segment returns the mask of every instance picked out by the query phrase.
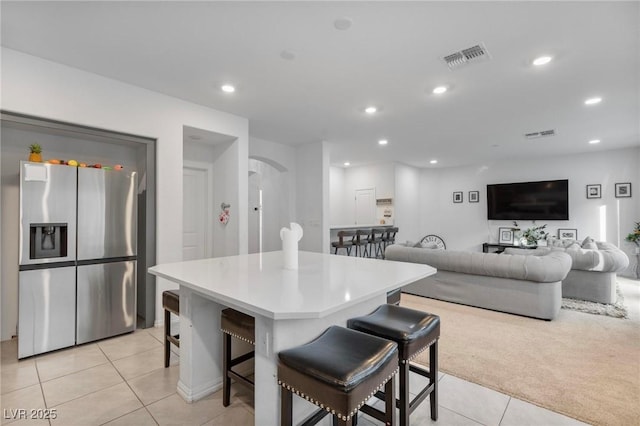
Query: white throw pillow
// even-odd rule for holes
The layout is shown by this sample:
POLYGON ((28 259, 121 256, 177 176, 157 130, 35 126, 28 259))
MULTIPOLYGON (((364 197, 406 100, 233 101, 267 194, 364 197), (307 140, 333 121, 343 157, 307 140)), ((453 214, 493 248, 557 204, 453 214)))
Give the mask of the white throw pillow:
POLYGON ((590 249, 597 250, 597 246, 594 240, 590 237, 586 237, 582 243, 582 245, 581 245, 583 249, 590 249))

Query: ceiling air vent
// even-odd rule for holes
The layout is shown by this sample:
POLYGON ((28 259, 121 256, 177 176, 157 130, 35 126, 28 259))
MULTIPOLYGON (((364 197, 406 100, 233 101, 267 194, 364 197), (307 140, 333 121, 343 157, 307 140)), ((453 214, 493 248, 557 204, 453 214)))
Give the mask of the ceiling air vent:
POLYGON ((551 130, 540 131, 538 132, 526 133, 525 136, 526 139, 534 139, 538 138, 545 137, 555 136, 555 130, 551 129, 551 130))
POLYGON ((490 56, 486 48, 482 42, 476 45, 450 54, 443 57, 443 59, 450 69, 455 69, 468 63, 485 61, 490 59, 490 56))

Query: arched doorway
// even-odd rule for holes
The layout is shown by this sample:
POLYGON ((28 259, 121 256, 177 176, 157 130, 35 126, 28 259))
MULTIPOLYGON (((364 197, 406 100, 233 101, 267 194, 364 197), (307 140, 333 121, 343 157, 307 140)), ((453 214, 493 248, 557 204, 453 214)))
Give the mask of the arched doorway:
POLYGON ((248 194, 249 198, 248 233, 249 237, 248 246, 248 252, 253 253, 280 250, 281 246, 279 234, 281 227, 289 225, 293 217, 291 202, 292 183, 288 171, 280 164, 264 158, 251 157, 249 161, 248 194))

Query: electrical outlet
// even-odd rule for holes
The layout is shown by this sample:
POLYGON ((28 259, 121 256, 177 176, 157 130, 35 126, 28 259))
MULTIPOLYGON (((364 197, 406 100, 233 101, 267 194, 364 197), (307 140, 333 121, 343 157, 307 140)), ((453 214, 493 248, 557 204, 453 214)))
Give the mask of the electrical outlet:
POLYGON ((261 343, 262 343, 262 349, 264 354, 268 356, 270 355, 270 351, 269 353, 270 347, 270 334, 267 332, 264 337, 264 338, 261 343))

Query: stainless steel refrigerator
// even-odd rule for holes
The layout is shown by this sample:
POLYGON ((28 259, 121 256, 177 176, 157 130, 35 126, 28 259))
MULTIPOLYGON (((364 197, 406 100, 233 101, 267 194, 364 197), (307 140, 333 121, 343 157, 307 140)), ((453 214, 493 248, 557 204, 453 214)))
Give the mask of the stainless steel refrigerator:
POLYGON ((137 178, 136 173, 132 172, 21 162, 20 175, 20 236, 18 355, 22 358, 53 350, 84 343, 132 331, 135 327, 136 318, 137 178))

